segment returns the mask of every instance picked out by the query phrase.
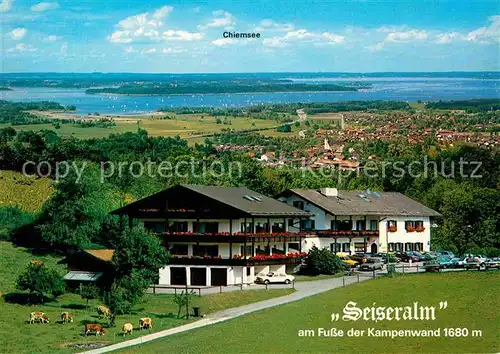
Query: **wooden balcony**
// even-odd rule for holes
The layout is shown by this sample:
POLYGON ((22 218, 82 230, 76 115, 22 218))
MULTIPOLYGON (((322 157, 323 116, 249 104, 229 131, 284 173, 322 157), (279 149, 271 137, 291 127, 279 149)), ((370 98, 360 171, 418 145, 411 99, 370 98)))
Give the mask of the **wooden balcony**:
POLYGON ((345 237, 350 238, 361 237, 361 238, 373 236, 378 237, 379 235, 379 230, 322 230, 316 230, 315 233, 318 237, 337 238, 345 237))
POLYGON ((300 264, 304 256, 285 257, 271 258, 274 256, 257 256, 253 257, 250 257, 246 259, 242 258, 235 258, 231 259, 227 258, 209 257, 173 257, 168 265, 194 265, 207 266, 211 265, 230 266, 242 266, 265 265, 288 264, 300 264))

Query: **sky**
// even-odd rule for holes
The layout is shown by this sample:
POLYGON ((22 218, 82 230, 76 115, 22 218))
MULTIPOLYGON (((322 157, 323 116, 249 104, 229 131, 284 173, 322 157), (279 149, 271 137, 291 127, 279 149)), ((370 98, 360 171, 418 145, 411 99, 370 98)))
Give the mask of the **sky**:
POLYGON ((140 72, 163 73, 264 72, 408 72, 431 71, 500 71, 500 1, 494 0, 324 0, 320 1, 258 0, 165 1, 149 0, 60 0, 54 1, 0 0, 1 72, 140 72), (260 39, 223 39, 223 32, 260 33, 260 39))

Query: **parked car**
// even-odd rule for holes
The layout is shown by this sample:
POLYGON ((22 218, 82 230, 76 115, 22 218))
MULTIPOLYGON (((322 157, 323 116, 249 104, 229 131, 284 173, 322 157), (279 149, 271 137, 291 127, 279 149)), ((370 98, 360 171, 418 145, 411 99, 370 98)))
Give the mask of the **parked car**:
POLYGON ((366 261, 370 256, 366 254, 362 253, 355 253, 355 254, 350 256, 351 259, 355 261, 356 261, 361 264, 362 263, 366 262, 366 261))
POLYGON ((430 272, 431 271, 439 271, 442 269, 449 268, 453 267, 453 263, 448 257, 444 256, 439 256, 423 263, 426 271, 430 272))
POLYGON ((435 253, 441 256, 444 256, 449 258, 452 259, 456 257, 454 253, 450 251, 447 251, 441 250, 439 251, 435 251, 435 253))
POLYGON ((486 268, 490 269, 497 268, 495 269, 500 269, 500 260, 496 259, 487 259, 485 263, 486 267, 486 268))
POLYGON ((384 266, 382 260, 379 258, 368 258, 365 263, 364 263, 360 265, 359 269, 365 271, 363 270, 369 271, 378 270, 378 269, 382 270, 384 266))
POLYGON ((341 262, 352 267, 356 267, 358 264, 358 262, 350 258, 347 254, 343 253, 337 253, 336 256, 340 258, 341 262))
POLYGON ((258 274, 255 280, 255 283, 269 284, 270 283, 282 283, 289 284, 295 280, 294 276, 283 273, 281 273, 269 272, 269 273, 265 275, 261 274, 258 274))
POLYGON ((396 253, 396 257, 400 258, 402 262, 409 262, 410 260, 413 262, 417 262, 421 261, 421 258, 423 258, 419 253, 411 251, 407 252, 404 252, 396 253))
POLYGON ((396 257, 394 253, 378 253, 374 255, 376 256, 374 257, 381 258, 383 262, 383 263, 387 264, 388 263, 398 263, 401 261, 400 258, 396 257))
POLYGON ((464 260, 464 268, 469 269, 474 269, 485 270, 486 268, 486 263, 487 259, 485 256, 479 255, 468 255, 464 260))

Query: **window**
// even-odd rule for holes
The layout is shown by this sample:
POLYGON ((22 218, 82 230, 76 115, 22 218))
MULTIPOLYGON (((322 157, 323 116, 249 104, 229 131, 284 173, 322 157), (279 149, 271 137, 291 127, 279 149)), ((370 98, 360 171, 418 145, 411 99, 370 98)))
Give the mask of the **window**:
POLYGON ((422 251, 423 249, 423 243, 417 242, 418 243, 414 243, 414 251, 422 251))
POLYGON ((172 255, 188 255, 188 245, 182 244, 173 244, 169 251, 172 255))
POLYGON ((390 252, 394 252, 394 243, 389 243, 388 246, 388 251, 390 252))
POLYGON ((217 233, 219 230, 219 226, 218 222, 193 222, 193 232, 196 233, 217 233))
POLYGON ((396 232, 397 230, 397 221, 395 220, 388 220, 387 223, 387 231, 390 232, 396 232))
POLYGON ((219 246, 217 245, 193 245, 193 256, 200 256, 202 257, 206 255, 211 257, 215 257, 219 255, 219 246))
POLYGON ((350 243, 342 243, 342 252, 349 252, 350 250, 350 243))
POLYGON ((283 222, 279 223, 273 223, 272 228, 272 232, 285 232, 285 226, 283 222))
POLYGON ((288 251, 291 252, 298 252, 300 250, 300 246, 299 243, 288 243, 288 251))
POLYGON ((341 244, 339 243, 331 243, 330 246, 330 251, 334 253, 341 252, 341 244))
POLYGON ((293 206, 299 209, 304 210, 304 202, 302 201, 293 201, 293 206))
POLYGON ((370 220, 370 230, 378 230, 378 225, 379 225, 377 220, 370 220))
POLYGON ((253 231, 253 226, 251 222, 247 222, 245 226, 245 223, 241 223, 241 232, 244 233, 252 233, 253 231))
POLYGON ((294 227, 294 220, 292 219, 288 219, 288 226, 290 227, 294 227))
POLYGON ((403 244, 401 243, 395 243, 395 251, 398 252, 402 252, 403 248, 403 244))
POLYGON ((405 243, 405 251, 407 252, 415 250, 413 248, 413 244, 408 242, 409 243, 405 243))
POLYGON ((366 229, 365 225, 365 221, 363 220, 357 220, 356 223, 356 230, 361 231, 366 229))
POLYGON ((350 220, 332 220, 331 223, 331 230, 338 231, 345 231, 352 230, 352 221, 350 220))
POLYGON ((354 246, 355 252, 363 252, 364 254, 365 250, 365 244, 363 243, 354 243, 354 246))
POLYGON ((181 221, 183 222, 178 221, 174 221, 172 225, 170 226, 170 230, 173 232, 187 232, 188 230, 188 222, 186 221, 181 221))
POLYGON ((251 275, 251 268, 250 267, 246 267, 246 275, 249 276, 251 275))
MULTIPOLYGON (((246 255, 248 256, 252 256, 252 248, 251 244, 249 247, 247 244, 246 249, 246 255)), ((244 256, 245 254, 245 249, 243 245, 240 247, 241 255, 244 256)))
POLYGON ((144 223, 144 227, 149 230, 156 233, 163 233, 165 230, 165 222, 153 221, 145 221, 144 223))
POLYGON ((304 230, 314 230, 315 228, 315 221, 313 220, 301 220, 301 229, 304 230))
POLYGON ((421 220, 408 220, 410 221, 405 221, 405 228, 407 232, 414 232, 423 229, 423 221, 421 220))
POLYGON ((269 232, 268 225, 269 224, 265 223, 257 222, 255 226, 255 231, 256 233, 260 233, 269 232))

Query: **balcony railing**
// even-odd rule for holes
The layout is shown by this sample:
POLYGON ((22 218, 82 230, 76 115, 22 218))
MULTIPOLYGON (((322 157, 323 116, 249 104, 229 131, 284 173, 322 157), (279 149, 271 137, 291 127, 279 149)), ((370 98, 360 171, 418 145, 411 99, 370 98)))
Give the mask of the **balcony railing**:
POLYGON ((320 237, 362 237, 375 236, 379 236, 379 230, 317 230, 316 235, 320 237))
POLYGON ((285 255, 280 254, 272 255, 257 255, 246 259, 241 257, 240 255, 236 255, 232 258, 212 257, 207 256, 201 257, 196 256, 190 257, 172 257, 170 264, 173 265, 214 265, 237 266, 262 265, 285 264, 300 264, 307 255, 306 253, 296 253, 285 255))

